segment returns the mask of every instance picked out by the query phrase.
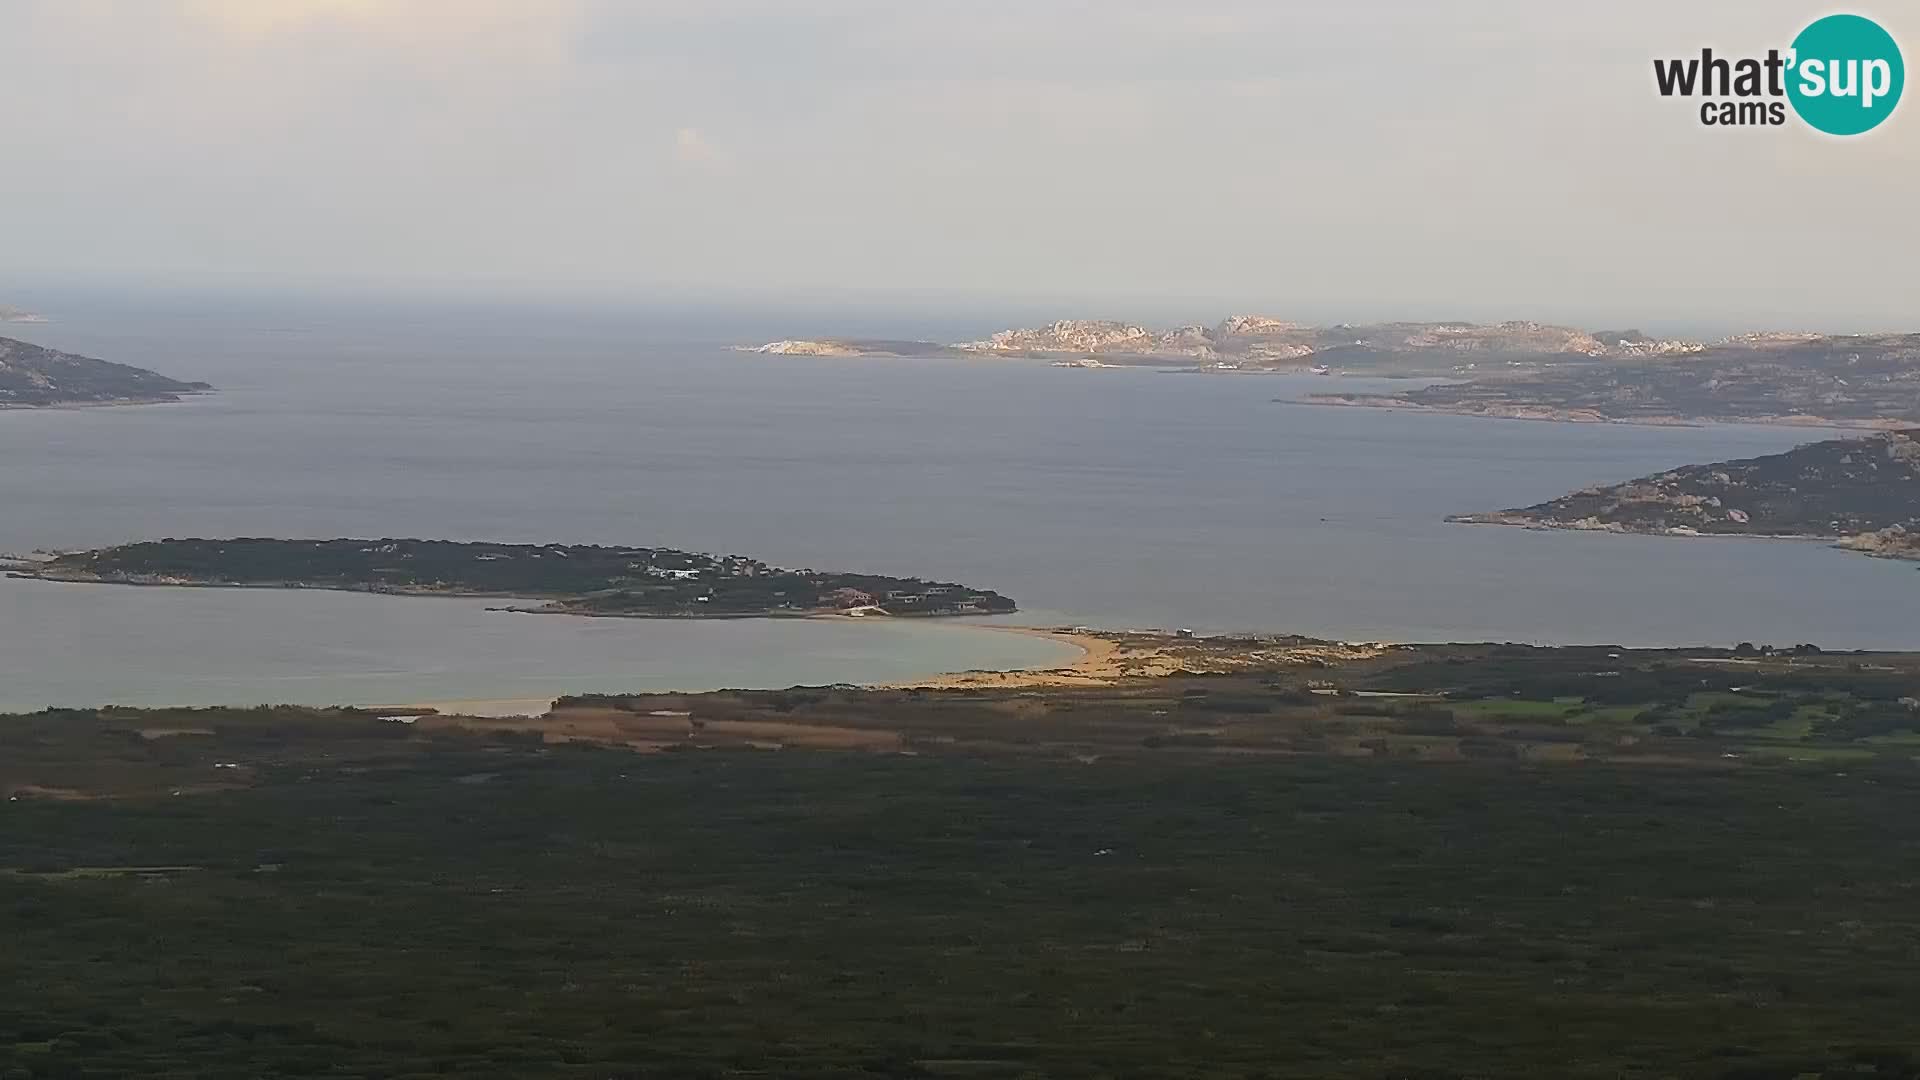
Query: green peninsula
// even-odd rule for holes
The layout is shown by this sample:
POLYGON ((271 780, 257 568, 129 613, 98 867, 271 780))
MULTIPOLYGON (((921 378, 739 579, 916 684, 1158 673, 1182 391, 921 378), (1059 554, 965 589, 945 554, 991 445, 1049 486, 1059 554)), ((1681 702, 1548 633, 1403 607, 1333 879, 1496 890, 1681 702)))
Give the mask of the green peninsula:
POLYGON ((1843 547, 1884 557, 1920 559, 1920 429, 1806 444, 1782 454, 1685 467, 1615 485, 1589 488, 1531 507, 1452 517, 1459 522, 1544 528, 1683 535, 1740 535, 1834 540, 1843 547))
POLYGON ((0 336, 0 408, 176 402, 183 396, 211 390, 207 383, 179 381, 144 369, 64 352, 0 336))
POLYGON ((145 585, 302 588, 422 595, 511 597, 545 600, 536 611, 602 616, 729 617, 824 614, 924 616, 1003 614, 1017 610, 1013 601, 996 592, 923 579, 781 568, 741 555, 716 556, 667 548, 513 544, 406 539, 173 539, 169 538, 14 563, 15 574, 47 580, 145 585))
POLYGON ((1655 424, 1711 422, 1785 423, 1870 428, 1920 424, 1920 334, 1834 335, 1763 333, 1737 336, 1715 344, 1657 352, 1601 363, 1541 364, 1525 357, 1461 374, 1465 377, 1397 393, 1315 395, 1310 400, 1324 404, 1395 408, 1499 418, 1655 424))

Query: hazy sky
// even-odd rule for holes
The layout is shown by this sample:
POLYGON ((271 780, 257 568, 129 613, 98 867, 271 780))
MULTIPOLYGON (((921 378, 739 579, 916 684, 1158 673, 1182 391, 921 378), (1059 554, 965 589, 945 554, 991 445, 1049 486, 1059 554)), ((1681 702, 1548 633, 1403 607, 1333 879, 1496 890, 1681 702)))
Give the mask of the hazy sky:
MULTIPOLYGON (((0 0, 0 281, 95 278, 668 295, 1008 297, 1060 303, 1062 315, 1245 309, 1316 318, 1462 314, 1665 324, 1920 326, 1920 90, 1872 136, 1836 141, 1801 128, 1703 129, 1691 104, 1655 95, 1652 57, 1782 47, 1826 5, 1765 0, 1325 0, 0 0)), ((1920 8, 1883 0, 1854 10, 1879 18, 1920 62, 1920 8)))

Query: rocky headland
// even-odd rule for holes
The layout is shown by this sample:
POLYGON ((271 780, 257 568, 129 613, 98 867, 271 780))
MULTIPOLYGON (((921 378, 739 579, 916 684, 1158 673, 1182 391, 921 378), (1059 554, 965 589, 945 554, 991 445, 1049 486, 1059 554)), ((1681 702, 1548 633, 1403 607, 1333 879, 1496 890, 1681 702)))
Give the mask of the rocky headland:
POLYGON ((1920 429, 1811 443, 1781 454, 1684 467, 1615 485, 1592 487, 1530 507, 1452 517, 1456 522, 1556 529, 1691 536, 1755 536, 1827 540, 1850 550, 1888 558, 1920 559, 1920 429))
POLYGON ((72 354, 8 338, 0 338, 0 408, 154 403, 178 401, 182 396, 211 390, 207 383, 177 381, 149 370, 72 354))

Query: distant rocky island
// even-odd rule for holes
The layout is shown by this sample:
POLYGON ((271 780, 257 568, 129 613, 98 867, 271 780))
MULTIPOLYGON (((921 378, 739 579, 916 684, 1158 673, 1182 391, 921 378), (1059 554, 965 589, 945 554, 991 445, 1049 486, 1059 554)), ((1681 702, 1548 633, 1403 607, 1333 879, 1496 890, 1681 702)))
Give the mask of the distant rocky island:
POLYGON ((413 595, 502 597, 546 600, 533 610, 576 615, 714 617, 835 614, 897 616, 954 616, 1015 612, 1014 602, 998 593, 957 584, 887 576, 784 569, 744 556, 716 556, 667 548, 508 544, 407 539, 170 539, 9 561, 11 575, 51 581, 170 586, 306 588, 413 595))
POLYGON ((1152 366, 1204 372, 1312 372, 1318 374, 1428 378, 1443 381, 1397 393, 1321 393, 1303 399, 1312 404, 1387 408, 1517 419, 1675 424, 1715 421, 1870 427, 1920 425, 1920 334, 1829 335, 1800 333, 1751 333, 1711 342, 1656 337, 1636 329, 1593 330, 1536 322, 1394 322, 1321 326, 1264 316, 1239 314, 1215 324, 1160 329, 1119 321, 1063 320, 1040 328, 1000 330, 984 339, 957 343, 846 338, 774 341, 749 351, 796 356, 901 356, 1034 358, 1073 368, 1152 366))
POLYGON ((42 323, 46 321, 44 317, 34 312, 7 304, 0 304, 0 322, 33 323, 42 323))
POLYGON ((1808 444, 1782 454, 1680 468, 1617 485, 1585 489, 1535 506, 1490 513, 1459 515, 1448 520, 1469 523, 1674 535, 1766 536, 1829 540, 1849 549, 1883 557, 1920 560, 1920 429, 1808 444))
POLYGON ((9 338, 0 338, 0 408, 69 405, 140 404, 178 401, 182 396, 212 389, 207 383, 178 381, 144 369, 58 351, 9 338))
POLYGON ((1214 324, 1155 329, 1129 322, 1101 320, 1062 320, 1040 328, 1002 330, 980 340, 957 343, 846 338, 775 341, 750 350, 770 354, 821 356, 988 356, 1101 361, 1091 366, 1172 366, 1251 371, 1326 368, 1378 374, 1382 369, 1415 372, 1470 370, 1478 361, 1525 357, 1588 361, 1688 354, 1704 347, 1694 342, 1655 339, 1637 330, 1589 332, 1570 327, 1519 321, 1488 325, 1465 322, 1407 322, 1322 326, 1257 315, 1236 315, 1214 324))

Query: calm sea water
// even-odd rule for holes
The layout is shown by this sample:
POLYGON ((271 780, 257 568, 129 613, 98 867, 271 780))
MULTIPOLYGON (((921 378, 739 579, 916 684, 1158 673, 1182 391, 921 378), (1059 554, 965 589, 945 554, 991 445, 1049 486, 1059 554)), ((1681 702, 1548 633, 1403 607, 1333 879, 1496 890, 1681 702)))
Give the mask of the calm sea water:
MULTIPOLYGON (((1492 421, 1274 403, 1328 386, 1328 379, 1067 370, 1020 362, 765 357, 728 351, 725 343, 822 329, 739 317, 203 305, 142 310, 79 305, 49 325, 6 328, 9 335, 216 383, 219 394, 171 407, 0 413, 0 551, 191 535, 376 536, 659 544, 756 555, 778 563, 954 578, 1014 595, 1032 622, 1290 631, 1354 639, 1655 643, 1815 641, 1831 647, 1920 647, 1915 569, 1803 543, 1542 533, 1444 524, 1444 514, 1518 505, 1680 464, 1779 451, 1818 434, 1754 426, 1671 429, 1492 421)), ((944 626, 608 622, 485 613, 481 604, 326 595, 67 587, 0 582, 0 707, 113 700, 381 700, 884 678, 1063 658, 1046 642, 944 626)))

